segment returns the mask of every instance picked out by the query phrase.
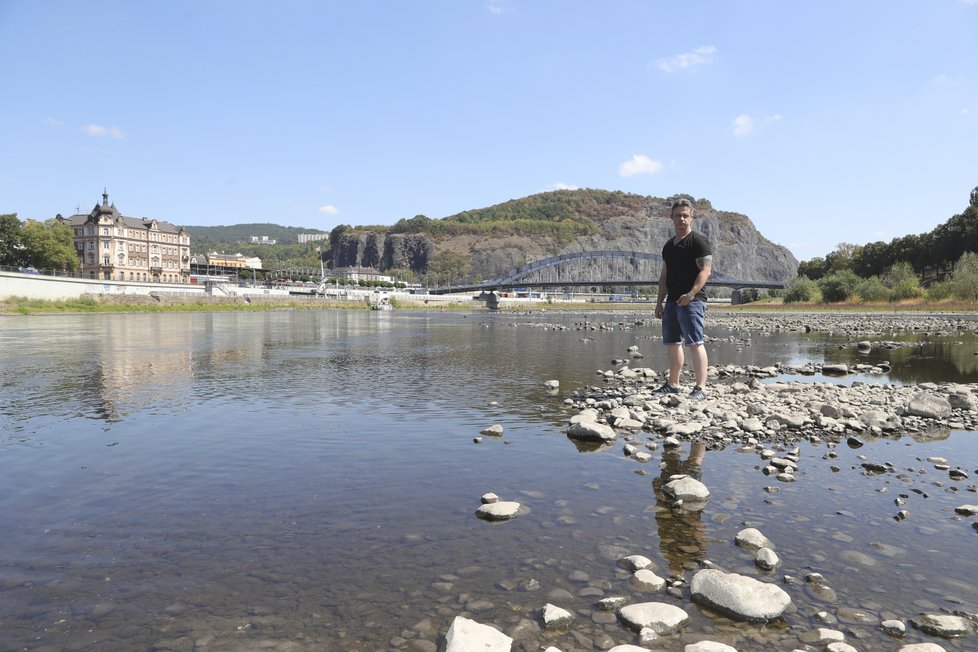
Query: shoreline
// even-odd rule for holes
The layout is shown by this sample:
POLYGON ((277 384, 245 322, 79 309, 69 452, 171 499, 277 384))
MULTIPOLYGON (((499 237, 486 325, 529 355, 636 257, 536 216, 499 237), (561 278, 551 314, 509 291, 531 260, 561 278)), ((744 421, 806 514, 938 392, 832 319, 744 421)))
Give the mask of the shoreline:
MULTIPOLYGON (((106 313, 217 312, 241 311, 246 312, 265 312, 281 310, 313 310, 370 309, 364 301, 346 300, 315 296, 261 297, 199 297, 124 295, 84 295, 77 300, 52 300, 13 296, 0 301, 0 316, 106 313)), ((708 324, 717 315, 799 316, 828 317, 835 315, 974 315, 978 320, 978 302, 942 301, 887 304, 790 304, 763 302, 735 305, 717 302, 709 304, 708 324)), ((483 303, 471 299, 430 302, 420 296, 416 299, 394 299, 395 308, 402 310, 465 310, 490 314, 519 314, 557 312, 564 314, 579 312, 583 313, 650 314, 654 307, 653 302, 515 302, 503 304, 499 310, 488 310, 483 303)))

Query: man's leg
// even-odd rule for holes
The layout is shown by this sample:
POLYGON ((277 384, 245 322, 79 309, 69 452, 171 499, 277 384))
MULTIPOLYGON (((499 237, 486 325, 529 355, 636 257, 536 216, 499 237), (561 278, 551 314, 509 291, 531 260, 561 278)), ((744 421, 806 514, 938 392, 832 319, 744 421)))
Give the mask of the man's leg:
POLYGON ((706 350, 703 344, 690 345, 689 350, 695 378, 696 386, 702 388, 706 386, 708 363, 708 358, 706 350))
POLYGON ((677 343, 667 345, 668 360, 669 366, 669 384, 674 387, 678 387, 680 383, 680 376, 682 367, 684 363, 684 353, 681 343, 677 343))

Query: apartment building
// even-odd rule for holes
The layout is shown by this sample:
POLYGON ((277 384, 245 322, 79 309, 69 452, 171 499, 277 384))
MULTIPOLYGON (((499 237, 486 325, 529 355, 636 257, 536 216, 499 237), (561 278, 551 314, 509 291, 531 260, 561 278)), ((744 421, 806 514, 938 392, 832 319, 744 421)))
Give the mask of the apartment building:
POLYGON ((190 282, 190 236, 186 228, 155 219, 124 217, 108 199, 108 192, 103 192, 101 204, 97 204, 88 214, 79 213, 67 218, 58 215, 57 219, 73 229, 75 248, 79 256, 81 275, 86 278, 108 280, 185 284, 190 282))

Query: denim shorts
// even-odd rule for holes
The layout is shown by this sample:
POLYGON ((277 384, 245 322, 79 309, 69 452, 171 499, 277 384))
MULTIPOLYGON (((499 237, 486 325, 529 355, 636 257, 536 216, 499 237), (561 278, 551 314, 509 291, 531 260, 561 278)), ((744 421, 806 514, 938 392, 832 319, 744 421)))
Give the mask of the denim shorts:
POLYGON ((676 301, 665 301, 662 323, 663 344, 676 344, 681 342, 685 346, 691 346, 705 343, 704 324, 706 306, 705 302, 700 300, 694 300, 686 306, 679 306, 676 301))

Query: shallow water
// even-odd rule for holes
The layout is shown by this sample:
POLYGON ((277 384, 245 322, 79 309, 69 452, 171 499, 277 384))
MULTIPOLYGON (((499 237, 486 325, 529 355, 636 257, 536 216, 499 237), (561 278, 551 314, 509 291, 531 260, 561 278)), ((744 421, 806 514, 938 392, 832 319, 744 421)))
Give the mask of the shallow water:
MULTIPOLYGON (((601 317, 352 311, 318 313, 114 315, 2 318, 0 339, 0 649, 321 649, 352 650, 419 649, 435 644, 460 613, 524 637, 525 648, 603 649, 636 637, 591 608, 601 594, 672 602, 692 614, 686 633, 662 641, 659 649, 676 649, 707 634, 746 650, 768 645, 789 650, 822 610, 838 616, 860 650, 893 650, 896 644, 876 630, 881 617, 905 619, 940 608, 978 612, 978 533, 952 509, 978 500, 968 489, 978 473, 977 433, 951 432, 943 441, 879 440, 826 461, 827 446, 802 444, 798 482, 783 485, 761 474, 755 452, 708 451, 700 470, 714 497, 703 513, 679 518, 657 506, 654 485, 662 452, 644 466, 622 456, 620 446, 583 454, 564 436, 562 399, 637 344, 646 357, 635 366, 665 367, 658 331, 624 317, 607 318, 614 328, 583 331, 575 325, 601 317), (748 523, 776 542, 784 565, 769 578, 820 571, 836 594, 834 601, 802 584, 785 586, 795 603, 781 620, 766 626, 740 625, 702 611, 683 596, 640 593, 614 563, 619 554, 644 554, 657 562, 660 575, 681 574, 703 559, 752 576, 763 575, 732 539, 748 523), (486 491, 526 504, 528 515, 493 526, 473 516, 486 491), (568 634, 544 634, 534 624, 547 601, 573 610, 578 621, 568 634), (957 483, 922 460, 934 454, 968 470, 972 478, 957 483), (858 457, 894 464, 902 472, 866 477, 858 457), (480 430, 498 422, 505 436, 472 443, 480 430), (908 519, 896 522, 894 498, 907 493, 908 519), (542 388, 548 378, 562 381, 557 395, 542 388)), ((843 340, 819 334, 711 332, 735 340, 710 343, 711 362, 738 365, 866 360, 843 340)), ((978 381, 974 340, 935 338, 921 345, 871 354, 892 361, 893 372, 872 382, 978 381)), ((948 649, 968 649, 969 641, 939 641, 948 649)), ((909 628, 907 641, 933 640, 909 628)))

